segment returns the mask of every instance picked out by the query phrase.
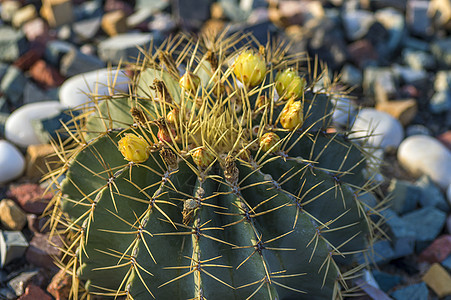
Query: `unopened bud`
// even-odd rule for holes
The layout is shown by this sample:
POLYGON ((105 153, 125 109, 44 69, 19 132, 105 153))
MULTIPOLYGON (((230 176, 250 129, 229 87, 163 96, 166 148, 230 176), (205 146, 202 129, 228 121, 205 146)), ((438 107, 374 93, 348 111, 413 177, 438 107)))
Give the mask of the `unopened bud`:
POLYGON ((290 68, 282 72, 279 72, 275 78, 276 82, 276 89, 278 94, 281 99, 290 99, 292 98, 297 99, 303 96, 306 84, 306 79, 302 78, 295 72, 290 68))
POLYGON ((179 83, 180 87, 186 90, 186 91, 195 93, 197 90, 201 83, 201 79, 196 75, 191 72, 187 72, 180 78, 179 83))
POLYGON ((240 54, 235 61, 233 68, 234 73, 239 80, 245 85, 249 87, 255 86, 262 82, 265 76, 266 72, 266 65, 265 61, 261 55, 252 53, 252 51, 248 50, 240 54))
POLYGON ((298 125, 303 123, 303 103, 300 101, 294 101, 294 98, 291 98, 286 104, 281 113, 280 118, 280 122, 283 128, 290 130, 291 130, 295 129, 298 125))
POLYGON ((165 142, 170 143, 176 137, 176 133, 174 129, 167 125, 166 121, 162 118, 157 121, 156 122, 156 123, 159 128, 157 135, 158 139, 162 142, 165 142))
POLYGON ((206 168, 214 161, 215 157, 211 154, 209 150, 208 150, 204 147, 199 147, 191 153, 194 163, 202 169, 206 168))
POLYGON ((118 148, 126 160, 136 163, 141 163, 146 161, 149 157, 149 149, 150 149, 149 145, 146 141, 142 136, 138 136, 134 134, 125 134, 125 136, 119 140, 118 144, 118 148))
POLYGON ((280 140, 280 138, 276 133, 272 132, 268 132, 263 135, 260 139, 260 147, 263 152, 268 152, 269 150, 271 154, 277 151, 280 145, 280 144, 276 146, 276 145, 280 140))

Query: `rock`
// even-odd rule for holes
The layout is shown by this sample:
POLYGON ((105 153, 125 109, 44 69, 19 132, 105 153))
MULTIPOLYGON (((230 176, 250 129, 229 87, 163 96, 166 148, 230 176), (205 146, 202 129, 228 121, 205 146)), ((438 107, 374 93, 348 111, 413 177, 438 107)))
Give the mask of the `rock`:
POLYGON ((372 273, 379 286, 382 291, 387 292, 393 288, 394 287, 400 284, 402 280, 402 277, 398 275, 394 275, 384 272, 374 269, 376 270, 372 270, 372 273))
MULTIPOLYGON (((147 28, 147 24, 151 21, 154 14, 159 16, 159 13, 157 13, 150 8, 143 8, 136 10, 134 13, 127 17, 126 24, 127 22, 127 27, 131 29, 138 29, 143 28, 143 29, 147 28)), ((168 18, 171 18, 170 14, 168 18)))
POLYGON ((433 33, 431 25, 431 20, 428 14, 429 1, 421 0, 411 0, 407 2, 406 16, 406 20, 409 28, 411 32, 415 35, 420 36, 426 38, 433 33))
POLYGON ((8 69, 6 73, 3 77, 0 86, 0 88, 3 92, 14 105, 20 106, 20 101, 23 94, 23 86, 26 84, 27 80, 25 76, 22 71, 15 66, 11 65, 8 69))
POLYGON ((122 0, 106 0, 104 6, 104 11, 107 13, 115 11, 120 11, 124 12, 127 16, 131 15, 133 13, 134 9, 131 2, 122 0))
POLYGON ((63 56, 69 52, 76 49, 75 46, 67 42, 59 40, 55 40, 47 43, 45 51, 44 56, 45 61, 49 63, 53 66, 57 68, 59 68, 60 62, 63 56))
POLYGON ((13 290, 7 287, 3 288, 0 288, 0 296, 4 298, 2 299, 13 300, 17 298, 13 290))
POLYGON ((438 140, 450 150, 451 150, 451 130, 449 130, 445 132, 436 137, 438 140))
MULTIPOLYGON (((163 36, 171 33, 176 30, 177 25, 173 18, 169 14, 165 13, 159 13, 154 15, 152 20, 147 24, 147 29, 151 31, 156 32, 163 36)), ((215 20, 220 23, 218 24, 224 23, 220 21, 222 20, 215 20)))
MULTIPOLYGON (((425 82, 429 81, 430 77, 430 75, 427 71, 423 70, 419 70, 413 69, 409 67, 398 66, 394 66, 393 68, 397 74, 399 74, 401 81, 408 85, 412 85, 417 88, 419 87, 423 87, 425 82)), ((413 97, 417 98, 418 97, 418 93, 417 91, 413 97)), ((412 93, 409 94, 413 95, 412 93)))
POLYGON ((451 270, 451 256, 448 256, 446 259, 441 262, 442 266, 444 266, 447 270, 451 270))
POLYGON ((61 58, 60 67, 60 73, 64 76, 69 77, 83 73, 89 72, 95 70, 105 67, 105 65, 100 59, 95 56, 89 55, 84 54, 77 50, 72 49, 61 58))
POLYGON ((6 140, 0 140, 0 183, 5 183, 10 181, 18 177, 23 173, 25 166, 25 160, 21 152, 14 146, 6 140))
POLYGON ((40 102, 27 104, 14 111, 9 117, 5 126, 5 135, 7 139, 19 146, 24 147, 31 145, 42 143, 34 130, 32 123, 34 121, 46 118, 60 113, 63 109, 62 104, 57 101, 44 101, 40 102))
POLYGON ((432 43, 431 48, 432 53, 435 57, 438 66, 442 69, 449 69, 451 66, 451 37, 446 37, 448 38, 443 38, 436 41, 432 43))
POLYGON ((59 93, 60 103, 66 107, 73 108, 85 104, 91 100, 86 94, 94 93, 93 91, 100 95, 109 95, 108 83, 114 82, 114 78, 117 77, 116 81, 115 90, 119 91, 128 92, 128 87, 129 79, 122 70, 115 70, 102 69, 91 72, 77 75, 65 81, 61 87, 59 93))
POLYGON ((41 9, 40 13, 47 21, 51 27, 59 27, 62 25, 72 23, 73 19, 73 11, 72 4, 71 0, 43 0, 41 9))
POLYGON ((55 155, 55 151, 52 145, 48 144, 41 144, 37 145, 31 145, 27 147, 26 160, 27 167, 25 173, 27 177, 34 178, 40 178, 44 174, 46 174, 49 170, 49 168, 55 167, 55 163, 59 160, 55 155))
POLYGON ((0 231, 0 268, 2 268, 8 264, 12 261, 17 258, 23 257, 28 246, 26 239, 20 231, 0 231))
POLYGON ((375 17, 371 12, 363 10, 355 10, 353 11, 345 11, 343 14, 343 23, 346 35, 349 40, 354 41, 358 40, 362 38, 367 34, 370 27, 375 21, 375 17))
POLYGON ((341 81, 346 84, 353 87, 360 87, 362 83, 363 79, 363 75, 361 71, 357 68, 350 64, 347 64, 343 66, 341 73, 341 81))
POLYGON ((403 50, 402 55, 404 63, 411 67, 412 69, 417 70, 431 70, 435 68, 435 61, 434 57, 430 54, 424 51, 418 50, 414 50, 407 48, 403 50))
POLYGON ((74 8, 73 12, 74 20, 77 21, 89 19, 97 17, 101 17, 103 13, 103 0, 102 2, 94 1, 83 1, 83 2, 76 6, 74 8))
POLYGON ((437 294, 439 298, 449 295, 451 295, 451 277, 449 273, 438 263, 434 263, 428 271, 424 274, 422 278, 425 283, 437 294))
POLYGON ((423 125, 417 124, 413 125, 411 125, 406 128, 406 135, 407 137, 415 135, 431 135, 431 133, 429 129, 423 125))
MULTIPOLYGON (((210 14, 210 7, 213 1, 211 0, 176 0, 173 4, 173 13, 181 24, 184 29, 191 30, 195 30, 200 28, 203 23, 209 18, 210 14)), ((238 6, 226 7, 223 5, 224 10, 228 17, 232 17, 236 20, 241 15, 243 15, 243 10, 239 9, 238 6), (233 10, 228 10, 230 8, 233 10)), ((249 15, 245 13, 246 17, 249 15)))
POLYGON ((47 215, 46 217, 42 216, 38 216, 34 214, 27 214, 27 217, 28 229, 34 233, 40 233, 45 234, 43 233, 48 233, 50 230, 49 226, 45 223, 49 222, 49 218, 47 215))
POLYGON ((361 278, 357 278, 354 283, 359 286, 365 294, 369 296, 370 299, 379 300, 390 300, 391 298, 378 288, 371 285, 366 281, 361 278))
POLYGON ((126 13, 120 10, 116 10, 104 14, 101 21, 101 27, 105 33, 109 35, 110 36, 115 36, 121 33, 125 33, 127 30, 127 17, 126 13))
POLYGON ((377 102, 375 108, 380 111, 388 113, 392 116, 400 121, 403 126, 409 125, 417 113, 417 103, 415 99, 407 99, 405 100, 400 100, 381 102, 377 102))
POLYGON ((40 270, 31 270, 29 271, 23 272, 9 281, 7 285, 10 288, 15 292, 16 296, 20 296, 25 293, 25 288, 29 283, 40 279, 36 278, 40 276, 39 271, 40 270))
POLYGON ((430 2, 429 9, 430 15, 433 17, 433 21, 438 28, 443 28, 450 29, 451 23, 451 2, 447 0, 432 0, 430 2))
POLYGON ((32 42, 34 41, 39 42, 44 45, 50 40, 54 37, 49 33, 49 31, 48 24, 41 18, 37 17, 25 23, 22 27, 22 29, 28 41, 32 42))
POLYGON ((7 197, 11 198, 17 202, 25 212, 30 213, 38 214, 40 216, 53 196, 50 192, 44 193, 46 191, 38 185, 33 183, 23 183, 25 184, 11 185, 7 193, 7 197))
POLYGON ((43 56, 44 49, 40 49, 32 48, 23 55, 16 60, 13 65, 18 68, 22 71, 26 71, 43 56))
POLYGON ((405 21, 404 17, 398 10, 391 8, 387 8, 383 9, 375 11, 375 16, 376 20, 384 26, 388 32, 389 36, 387 42, 386 40, 386 45, 389 50, 393 52, 401 46, 402 41, 405 36, 405 21))
POLYGON ((56 298, 56 300, 61 300, 68 299, 69 297, 72 283, 72 279, 71 275, 66 273, 64 270, 60 270, 52 279, 50 283, 47 288, 47 290, 52 296, 56 298))
POLYGON ((398 88, 398 77, 396 73, 391 68, 381 67, 368 67, 364 69, 363 82, 363 88, 365 92, 368 96, 376 96, 376 90, 377 84, 381 88, 388 98, 394 97, 398 88))
POLYGON ((446 259, 451 253, 451 235, 443 235, 438 238, 421 253, 418 260, 427 262, 431 264, 435 263, 439 263, 446 259))
POLYGON ((399 147, 397 155, 399 161, 404 168, 417 176, 424 174, 428 176, 443 189, 446 189, 451 182, 451 151, 449 150, 438 141, 432 137, 424 135, 415 135, 407 138, 403 141, 399 147))
POLYGON ((366 142, 368 146, 375 147, 380 147, 384 149, 388 147, 398 147, 404 136, 403 129, 399 121, 388 114, 371 108, 364 108, 359 113, 356 118, 352 127, 353 132, 349 137, 353 139, 357 139, 363 142, 366 142))
POLYGON ((391 208, 395 212, 399 214, 404 214, 413 211, 416 207, 422 196, 422 189, 406 181, 400 180, 393 178, 391 181, 387 191, 389 193, 388 197, 392 198, 391 203, 391 208))
POLYGON ((334 105, 334 109, 332 117, 333 122, 335 125, 348 127, 352 123, 356 113, 356 108, 354 103, 348 98, 344 97, 338 98, 332 98, 330 102, 334 105))
POLYGON ((416 241, 425 242, 429 242, 434 240, 438 235, 441 231, 445 223, 446 218, 446 214, 440 210, 432 207, 425 207, 427 208, 422 208, 409 213, 401 217, 402 220, 409 224, 414 231, 416 236, 416 241), (418 221, 421 220, 421 222, 418 221))
POLYGON ((409 255, 414 252, 415 244, 416 234, 414 230, 411 225, 400 218, 395 212, 390 209, 386 209, 380 213, 385 217, 388 228, 387 233, 391 240, 392 247, 394 252, 393 258, 397 258, 409 255))
POLYGON ((445 212, 447 212, 451 209, 445 198, 442 192, 432 181, 429 176, 423 174, 414 184, 421 189, 421 194, 419 202, 422 207, 435 207, 445 212))
POLYGON ((24 32, 14 30, 14 29, 7 26, 0 26, 0 61, 10 62, 14 61, 22 55, 28 50, 28 43, 23 33, 24 32))
POLYGON ((12 24, 15 28, 19 28, 24 24, 29 21, 37 17, 37 12, 35 7, 33 4, 29 4, 21 8, 13 15, 12 24))
POLYGON ((381 241, 374 242, 371 249, 364 253, 359 253, 355 255, 355 259, 357 263, 361 264, 371 262, 377 264, 382 264, 387 262, 391 260, 395 257, 395 253, 393 249, 388 240, 379 240, 381 241))
POLYGON ((29 284, 26 288, 24 294, 17 299, 20 300, 34 300, 38 299, 43 300, 52 300, 52 298, 47 294, 39 287, 33 284, 29 284))
POLYGON ((42 234, 36 233, 33 237, 26 252, 26 257, 27 261, 35 266, 57 271, 59 269, 55 264, 55 258, 61 258, 62 252, 57 248, 63 248, 63 243, 60 237, 56 235, 50 238, 49 234, 42 234))
POLYGON ((101 16, 97 16, 92 18, 88 19, 81 20, 76 22, 72 25, 73 30, 77 37, 79 41, 84 42, 89 41, 94 38, 99 31, 101 26, 102 19, 101 16))
POLYGON ((423 282, 420 283, 411 285, 398 289, 391 294, 392 297, 397 300, 407 300, 405 299, 414 300, 428 300, 428 297, 429 293, 426 284, 423 282))
POLYGON ((46 91, 45 91, 41 88, 31 81, 27 81, 27 82, 23 88, 24 89, 23 96, 23 101, 22 101, 24 105, 27 104, 37 102, 45 101, 49 99, 49 97, 46 91))
POLYGON ((47 89, 55 87, 59 87, 64 81, 64 77, 59 73, 57 69, 53 67, 43 60, 39 60, 32 65, 29 71, 29 75, 38 83, 42 86, 47 89))
POLYGON ((137 57, 140 53, 139 49, 136 47, 140 47, 144 49, 148 49, 151 45, 153 40, 154 43, 153 46, 157 46, 162 41, 155 40, 153 35, 149 33, 125 33, 127 34, 122 34, 106 39, 99 43, 98 48, 99 57, 105 62, 110 62, 114 64, 118 64, 122 59, 122 63, 123 62, 129 61, 137 57))
POLYGON ((16 231, 21 231, 24 227, 27 221, 25 212, 12 200, 8 199, 4 199, 0 201, 0 219, 1 223, 7 230, 16 231))
POLYGON ((430 98, 429 107, 431 112, 437 114, 446 112, 451 109, 451 91, 440 91, 442 92, 437 92, 433 95, 431 99, 430 98))
POLYGON ((2 1, 2 4, 0 12, 1 19, 5 22, 11 22, 15 13, 20 9, 21 5, 22 5, 20 1, 14 0, 4 0, 6 1, 2 1))

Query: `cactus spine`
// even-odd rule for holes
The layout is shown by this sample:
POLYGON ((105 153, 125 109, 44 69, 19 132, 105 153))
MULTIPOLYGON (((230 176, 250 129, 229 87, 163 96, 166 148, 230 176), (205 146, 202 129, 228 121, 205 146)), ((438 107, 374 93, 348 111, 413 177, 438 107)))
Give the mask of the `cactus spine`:
POLYGON ((52 203, 52 231, 64 240, 66 249, 60 263, 73 277, 72 298, 96 295, 140 299, 333 299, 349 291, 347 280, 362 267, 349 268, 344 264, 352 255, 366 250, 376 228, 369 217, 378 212, 359 200, 359 194, 368 193, 371 184, 362 177, 367 155, 360 147, 347 139, 346 133, 326 133, 333 108, 329 101, 334 85, 325 85, 318 90, 320 76, 302 73, 308 84, 296 82, 295 89, 287 81, 291 73, 283 79, 291 97, 276 98, 275 75, 289 68, 301 72, 302 57, 285 57, 286 48, 268 45, 252 51, 250 42, 239 48, 234 45, 245 40, 234 36, 222 41, 211 38, 197 41, 181 36, 167 42, 153 54, 149 53, 129 67, 133 74, 130 95, 116 94, 92 99, 94 104, 70 130, 73 142, 70 150, 60 151, 64 166, 50 175, 55 179, 64 178, 52 203), (295 120, 289 124, 283 108, 295 102, 295 120), (178 74, 181 67, 186 70, 185 77, 178 74))

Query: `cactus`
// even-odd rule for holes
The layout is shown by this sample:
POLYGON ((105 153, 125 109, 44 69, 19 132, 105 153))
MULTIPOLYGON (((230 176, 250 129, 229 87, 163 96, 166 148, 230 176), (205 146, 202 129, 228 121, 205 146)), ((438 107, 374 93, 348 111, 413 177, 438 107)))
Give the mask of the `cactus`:
POLYGON ((378 226, 372 222, 371 215, 378 214, 377 209, 362 202, 358 196, 371 192, 372 183, 363 176, 367 154, 361 147, 347 138, 347 131, 329 133, 333 108, 329 99, 339 91, 324 71, 316 76, 303 55, 287 56, 285 45, 252 47, 252 41, 234 36, 222 41, 210 38, 196 41, 183 35, 165 42, 154 54, 144 51, 143 57, 127 67, 131 78, 130 95, 114 93, 108 96, 92 96, 92 104, 67 127, 72 139, 61 144, 62 167, 50 174, 59 189, 50 206, 52 232, 65 242, 64 256, 57 262, 73 278, 71 298, 124 296, 129 299, 337 299, 352 290, 349 281, 363 266, 351 263, 355 254, 364 253, 375 237, 378 226), (277 99, 276 74, 284 74, 284 88, 290 92, 277 99), (295 87, 288 82, 290 76, 297 80, 295 87), (179 69, 185 69, 185 76, 180 76, 179 69), (236 48, 239 41, 246 46, 236 48))

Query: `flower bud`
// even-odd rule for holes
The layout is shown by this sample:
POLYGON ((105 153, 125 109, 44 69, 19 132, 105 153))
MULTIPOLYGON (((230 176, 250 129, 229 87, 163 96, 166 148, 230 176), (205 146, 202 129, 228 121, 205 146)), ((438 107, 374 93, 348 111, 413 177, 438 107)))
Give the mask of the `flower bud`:
POLYGON ((268 132, 263 135, 260 139, 260 147, 263 152, 272 151, 269 153, 273 153, 276 152, 279 148, 280 144, 276 146, 275 146, 280 140, 280 138, 276 133, 272 132, 268 132))
POLYGON ((239 80, 245 85, 249 87, 255 86, 262 82, 265 76, 266 72, 266 65, 265 61, 261 55, 255 54, 251 51, 248 50, 241 53, 236 59, 234 63, 233 69, 234 73, 239 80))
POLYGON ((179 83, 180 87, 186 90, 186 91, 195 93, 201 83, 201 79, 196 75, 191 72, 187 72, 180 78, 179 83))
POLYGON ((303 96, 306 84, 306 79, 302 78, 295 72, 290 68, 282 72, 279 72, 275 78, 276 82, 276 89, 278 94, 281 99, 290 99, 292 98, 297 99, 303 96))
POLYGON ((149 145, 146 141, 142 136, 138 136, 134 134, 125 134, 125 136, 119 140, 118 144, 118 148, 126 160, 135 163, 141 163, 146 161, 149 157, 149 145))
POLYGON ((294 101, 294 98, 291 98, 286 104, 281 113, 280 118, 280 122, 283 128, 290 130, 292 130, 298 126, 298 125, 303 123, 303 103, 300 101, 294 101))
POLYGON ((208 150, 204 147, 199 147, 192 152, 191 155, 195 164, 202 169, 206 168, 214 161, 215 157, 211 154, 209 150, 208 150))

